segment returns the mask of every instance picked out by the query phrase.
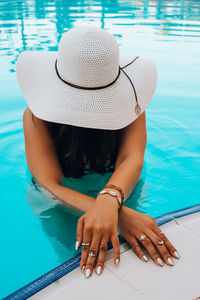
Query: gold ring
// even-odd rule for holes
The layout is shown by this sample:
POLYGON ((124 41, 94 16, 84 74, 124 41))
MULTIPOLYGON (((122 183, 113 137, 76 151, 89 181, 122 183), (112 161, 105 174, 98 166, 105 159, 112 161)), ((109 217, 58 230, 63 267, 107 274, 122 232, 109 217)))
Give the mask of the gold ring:
POLYGON ((132 248, 134 251, 135 249, 136 246, 140 246, 140 244, 136 243, 132 248))
POLYGON ((164 235, 164 231, 163 233, 162 231, 157 234, 159 235, 164 235))

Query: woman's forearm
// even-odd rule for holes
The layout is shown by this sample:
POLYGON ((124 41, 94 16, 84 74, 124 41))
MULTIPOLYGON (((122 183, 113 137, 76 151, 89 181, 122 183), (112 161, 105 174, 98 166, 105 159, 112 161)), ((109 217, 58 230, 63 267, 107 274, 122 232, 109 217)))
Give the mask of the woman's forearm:
MULTIPOLYGON (((57 183, 52 183, 47 186, 40 184, 35 178, 37 185, 43 190, 44 194, 46 192, 51 194, 47 196, 49 196, 53 199, 57 200, 65 207, 76 214, 80 216, 89 210, 94 204, 96 200, 95 198, 89 196, 72 189, 66 187, 61 184, 57 183)), ((128 198, 136 184, 140 176, 142 167, 137 163, 133 161, 131 157, 128 157, 122 161, 115 169, 115 170, 107 183, 111 183, 121 187, 124 192, 125 196, 125 200, 128 198)), ((120 195, 118 191, 116 192, 120 195)))
POLYGON ((57 183, 49 185, 48 187, 42 184, 34 178, 36 182, 38 187, 49 197, 54 200, 58 200, 63 206, 79 215, 80 216, 82 215, 90 209, 93 205, 96 199, 72 189, 66 187, 62 185, 57 183))
POLYGON ((108 183, 113 184, 117 186, 120 186, 124 192, 125 196, 125 201, 126 201, 128 197, 129 197, 137 183, 140 177, 142 169, 142 164, 138 162, 130 156, 126 158, 116 167, 114 172, 110 178, 108 183))
POLYGON ((96 199, 72 189, 66 187, 61 185, 58 185, 58 186, 54 188, 54 194, 64 201, 65 206, 72 210, 76 212, 80 212, 81 215, 86 212, 93 206, 96 199))

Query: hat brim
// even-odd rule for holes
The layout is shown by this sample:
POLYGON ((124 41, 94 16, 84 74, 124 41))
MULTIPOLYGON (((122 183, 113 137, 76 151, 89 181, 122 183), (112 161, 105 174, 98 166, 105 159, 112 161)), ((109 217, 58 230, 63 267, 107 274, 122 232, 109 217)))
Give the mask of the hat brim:
MULTIPOLYGON (((35 116, 44 120, 59 123, 90 128, 115 130, 125 127, 134 121, 138 116, 135 111, 136 100, 132 86, 126 75, 121 71, 120 76, 114 84, 106 88, 95 90, 87 90, 74 88, 60 80, 56 74, 55 65, 55 61, 57 57, 57 52, 53 51, 23 51, 18 58, 16 68, 17 78, 22 92, 28 105, 35 116)), ((157 70, 155 64, 147 58, 140 57, 124 69, 132 81, 135 87, 139 103, 141 110, 141 114, 145 110, 151 100, 156 88, 157 82, 157 70)), ((126 56, 120 56, 120 67, 123 67, 134 59, 134 57, 126 56)))

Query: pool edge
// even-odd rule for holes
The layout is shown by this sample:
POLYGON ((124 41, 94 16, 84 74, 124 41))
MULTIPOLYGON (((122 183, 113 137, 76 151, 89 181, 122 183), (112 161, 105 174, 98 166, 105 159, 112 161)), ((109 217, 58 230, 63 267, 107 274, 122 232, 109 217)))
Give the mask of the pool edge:
MULTIPOLYGON (((79 253, 70 259, 53 269, 21 288, 9 295, 1 300, 22 300, 27 299, 48 286, 57 280, 61 278, 69 273, 79 266, 81 257, 81 253, 79 253)), ((200 211, 200 203, 190 206, 163 214, 155 218, 159 226, 169 222, 177 218, 183 217, 200 211)), ((120 234, 119 236, 120 245, 126 242, 120 234)), ((112 249, 112 245, 110 242, 108 249, 112 249)))

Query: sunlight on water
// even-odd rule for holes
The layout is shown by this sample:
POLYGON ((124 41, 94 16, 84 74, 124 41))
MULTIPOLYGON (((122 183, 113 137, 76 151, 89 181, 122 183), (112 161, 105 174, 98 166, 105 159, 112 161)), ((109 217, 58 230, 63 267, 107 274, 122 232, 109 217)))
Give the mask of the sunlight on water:
MULTIPOLYGON (((199 118, 200 104, 200 87, 199 82, 200 60, 200 1, 127 1, 123 0, 101 1, 54 1, 25 0, 9 1, 2 0, 0 4, 0 98, 0 149, 1 181, 0 185, 1 207, 0 213, 1 227, 1 258, 1 284, 0 297, 6 296, 75 255, 74 247, 76 232, 77 217, 67 212, 59 205, 44 195, 32 184, 31 177, 26 165, 23 136, 22 117, 26 104, 16 80, 15 65, 19 53, 26 50, 45 50, 56 51, 62 33, 75 26, 94 25, 110 31, 116 38, 119 44, 121 54, 138 55, 152 59, 157 64, 158 74, 158 85, 153 99, 147 109, 147 123, 148 139, 142 175, 131 197, 127 200, 126 205, 155 217, 167 212, 195 204, 200 202, 199 180, 200 126, 199 118)), ((111 175, 87 174, 81 180, 66 179, 65 185, 95 197, 99 190, 108 180, 111 175)))

